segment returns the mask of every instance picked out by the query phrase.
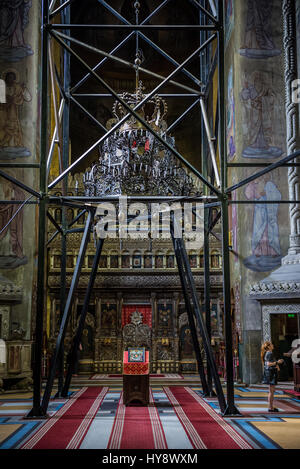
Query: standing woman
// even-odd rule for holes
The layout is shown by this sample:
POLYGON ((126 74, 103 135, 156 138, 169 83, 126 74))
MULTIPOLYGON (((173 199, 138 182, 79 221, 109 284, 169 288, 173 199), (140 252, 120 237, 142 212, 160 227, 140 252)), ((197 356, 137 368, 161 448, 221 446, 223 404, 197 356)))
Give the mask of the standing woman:
POLYGON ((268 384, 269 386, 268 402, 269 406, 268 411, 271 412, 278 412, 278 409, 273 406, 274 395, 275 391, 275 387, 277 384, 279 364, 283 363, 282 359, 276 361, 273 354, 274 346, 270 341, 266 341, 262 346, 261 351, 261 359, 264 366, 263 384, 268 384))

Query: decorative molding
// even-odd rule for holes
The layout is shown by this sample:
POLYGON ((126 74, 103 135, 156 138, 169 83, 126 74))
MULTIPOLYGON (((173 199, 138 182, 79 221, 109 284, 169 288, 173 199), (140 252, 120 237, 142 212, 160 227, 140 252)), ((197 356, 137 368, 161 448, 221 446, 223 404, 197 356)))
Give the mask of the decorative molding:
MULTIPOLYGON (((121 250, 130 250, 134 251, 139 250, 149 252, 149 240, 148 235, 144 238, 138 239, 125 239, 121 240, 122 244, 121 250)), ((174 253, 173 245, 171 239, 160 238, 151 240, 152 247, 151 249, 152 253, 157 250, 167 250, 174 253)), ((81 244, 82 237, 82 233, 68 233, 68 250, 78 250, 81 244)), ((103 249, 105 253, 114 250, 120 250, 120 238, 112 239, 106 238, 103 249)), ((51 243, 50 248, 51 255, 60 253, 61 245, 60 237, 56 237, 51 243)), ((213 249, 221 248, 221 242, 211 235, 210 243, 213 249)), ((87 252, 92 251, 94 254, 95 250, 94 241, 92 240, 88 243, 87 252)), ((49 238, 54 234, 55 230, 52 230, 52 224, 49 228, 48 233, 49 238)))
POLYGON ((261 282, 250 286, 249 295, 251 299, 259 299, 270 298, 268 299, 284 297, 289 298, 296 297, 294 298, 300 297, 300 282, 275 282, 267 283, 261 282))
MULTIPOLYGON (((140 275, 131 275, 126 272, 126 277, 123 273, 119 272, 115 275, 97 275, 95 281, 94 288, 115 288, 113 289, 134 287, 137 288, 163 288, 167 287, 172 288, 181 288, 181 283, 177 271, 173 273, 165 273, 161 275, 142 274, 140 275)), ((48 281, 50 287, 59 288, 60 286, 60 279, 59 275, 50 275, 48 281)), ((87 287, 89 280, 89 275, 81 274, 79 281, 78 288, 83 288, 87 287)), ((222 285, 222 276, 211 276, 210 284, 218 287, 222 285)), ((204 286, 204 280, 203 275, 194 275, 194 279, 197 287, 204 286)), ((67 286, 71 284, 72 276, 68 275, 66 279, 67 286)))
POLYGON ((291 313, 300 314, 300 303, 292 303, 290 304, 284 303, 282 304, 270 304, 262 306, 262 326, 263 342, 271 340, 271 321, 270 314, 287 314, 291 313))
POLYGON ((1 275, 0 276, 0 302, 5 303, 15 302, 19 303, 22 302, 23 294, 23 287, 19 285, 16 285, 12 282, 1 275))
POLYGON ((296 314, 300 313, 300 303, 294 303, 286 304, 288 303, 285 303, 281 304, 269 304, 263 305, 262 309, 263 313, 274 314, 288 314, 292 313, 296 314))

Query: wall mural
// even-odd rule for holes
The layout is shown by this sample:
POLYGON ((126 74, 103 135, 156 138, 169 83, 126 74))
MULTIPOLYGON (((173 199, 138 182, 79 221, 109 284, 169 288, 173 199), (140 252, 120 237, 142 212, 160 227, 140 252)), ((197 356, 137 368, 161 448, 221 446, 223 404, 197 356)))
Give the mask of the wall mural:
MULTIPOLYGON (((254 205, 253 209, 252 236, 251 243, 252 255, 244 260, 244 265, 251 270, 258 272, 268 272, 281 265, 281 251, 279 235, 278 216, 278 212, 279 204, 267 204, 262 203, 254 205)), ((260 201, 281 200, 281 193, 276 185, 271 179, 272 175, 268 174, 256 181, 251 182, 245 189, 245 195, 247 199, 260 201)))
MULTIPOLYGON (((24 256, 23 249, 23 212, 22 210, 17 213, 18 205, 12 204, 0 204, 0 268, 3 269, 13 269, 22 265, 27 264, 28 260, 26 256, 24 256), (6 227, 7 224, 14 215, 15 216, 12 222, 6 227)), ((3 180, 0 186, 0 200, 24 200, 25 198, 24 192, 19 188, 8 181, 3 180)))
POLYGON ((24 37, 24 32, 29 22, 29 11, 32 5, 32 0, 0 0, 0 62, 17 62, 34 53, 33 52, 30 45, 26 44, 24 37))
POLYGON ((233 28, 234 24, 234 0, 225 0, 225 45, 229 42, 233 28))
POLYGON ((264 59, 276 56, 281 54, 281 50, 277 48, 274 42, 271 23, 273 10, 273 0, 247 0, 247 15, 244 35, 243 44, 240 50, 240 54, 250 59, 264 59))
POLYGON ((228 82, 227 105, 227 155, 228 161, 232 161, 236 155, 235 136, 235 103, 234 94, 233 71, 233 67, 231 66, 228 76, 228 82))
POLYGON ((30 150, 24 147, 22 125, 21 126, 20 114, 22 107, 25 103, 31 102, 32 97, 25 83, 21 83, 19 73, 15 68, 10 68, 3 71, 1 78, 6 82, 6 103, 0 103, 0 159, 5 160, 31 156, 30 150))
MULTIPOLYGON (((286 150, 285 120, 282 66, 283 55, 282 34, 282 0, 236 0, 235 5, 235 27, 226 51, 229 75, 231 64, 234 71, 233 82, 235 101, 235 112, 236 124, 235 133, 236 161, 249 163, 275 161, 283 157, 286 150)), ((260 280, 281 265, 282 257, 287 247, 288 231, 288 213, 279 204, 266 202, 286 199, 286 178, 281 176, 276 172, 270 172, 272 176, 267 179, 260 179, 233 193, 233 198, 247 202, 254 199, 255 203, 246 205, 232 204, 231 211, 231 226, 233 255, 231 259, 233 292, 235 305, 233 331, 234 342, 244 343, 240 350, 240 370, 242 379, 252 382, 261 380, 261 370, 259 360, 254 361, 250 358, 257 357, 257 345, 261 339, 261 322, 260 315, 253 315, 253 310, 245 293, 253 283, 260 280)), ((230 184, 233 185, 251 175, 255 171, 239 168, 231 168, 229 175, 230 184)), ((230 77, 228 75, 227 102, 227 159, 231 159, 228 134, 230 118, 230 77)), ((219 371, 224 374, 224 350, 220 346, 218 358, 219 371)))
POLYGON ((278 158, 283 154, 283 150, 274 144, 274 137, 276 126, 276 118, 278 117, 279 103, 276 92, 269 83, 269 74, 265 74, 261 72, 254 71, 250 76, 245 72, 243 87, 240 94, 240 99, 243 105, 244 116, 243 121, 243 130, 245 147, 241 155, 246 158, 278 158))
MULTIPOLYGON (((5 83, 5 103, 0 103, 0 161, 5 162, 26 159, 33 156, 33 150, 39 150, 39 118, 38 105, 40 94, 38 83, 38 55, 35 50, 39 48, 40 14, 41 2, 32 2, 32 0, 0 0, 0 77, 5 83)), ((36 210, 32 206, 20 207, 22 205, 8 204, 0 206, 0 268, 4 274, 10 269, 18 269, 17 277, 14 273, 14 281, 24 292, 20 303, 12 307, 11 312, 10 323, 20 324, 20 329, 26 330, 26 340, 30 339, 30 327, 32 307, 35 301, 35 296, 33 288, 34 260, 36 253, 34 247, 36 210), (5 225, 14 217, 10 225, 5 225), (17 213, 18 208, 22 209, 17 213)), ((1 184, 1 200, 13 200, 24 201, 27 196, 21 190, 7 182, 1 184)), ((26 169, 26 173, 19 170, 13 172, 12 176, 23 181, 26 174, 26 180, 35 184, 35 170, 26 169)))

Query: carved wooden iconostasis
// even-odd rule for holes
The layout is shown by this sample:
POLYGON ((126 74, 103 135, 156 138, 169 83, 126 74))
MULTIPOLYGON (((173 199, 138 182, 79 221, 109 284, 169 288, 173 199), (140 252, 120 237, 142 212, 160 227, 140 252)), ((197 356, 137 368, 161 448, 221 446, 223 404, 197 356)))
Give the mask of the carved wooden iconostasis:
MULTIPOLYGON (((191 338, 187 315, 176 268, 156 268, 154 263, 152 269, 130 267, 125 269, 121 264, 121 256, 115 243, 109 242, 119 254, 114 254, 120 263, 118 268, 107 268, 108 261, 99 267, 82 337, 82 348, 79 364, 79 373, 122 373, 122 363, 123 351, 130 346, 145 346, 150 353, 151 373, 197 373, 197 368, 191 338), (134 324, 136 312, 140 316, 140 322, 145 328, 144 335, 135 335, 134 324)), ((217 357, 223 343, 223 322, 220 304, 222 293, 222 278, 220 268, 211 273, 211 305, 212 339, 217 357)), ((55 254, 50 253, 49 286, 49 335, 47 352, 49 356, 54 345, 58 331, 58 321, 60 313, 59 302, 59 287, 60 281, 59 270, 55 268, 51 260, 55 254)), ((89 263, 87 255, 85 267, 79 281, 79 285, 65 341, 67 352, 76 329, 78 317, 80 313, 89 276, 89 263)), ((197 255, 197 267, 193 269, 199 295, 203 303, 203 270, 200 266, 200 256, 197 255)), ((170 252, 170 244, 166 247, 159 246, 164 265, 170 252)), ((139 247, 149 250, 148 241, 139 241, 139 247)), ((134 249, 126 248, 132 260, 134 250, 138 246, 135 241, 134 249)), ((155 252, 145 254, 155 258, 155 252)), ((71 282, 71 275, 67 275, 67 283, 71 282)), ((76 250, 73 244, 74 257, 76 250)))

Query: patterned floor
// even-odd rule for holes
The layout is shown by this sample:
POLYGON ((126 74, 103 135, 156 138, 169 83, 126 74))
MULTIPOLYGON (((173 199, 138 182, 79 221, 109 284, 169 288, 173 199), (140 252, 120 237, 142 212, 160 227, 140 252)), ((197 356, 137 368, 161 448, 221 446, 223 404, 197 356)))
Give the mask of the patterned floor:
MULTIPOLYGON (((288 386, 284 384, 277 387, 275 398, 275 404, 281 412, 277 414, 268 413, 267 404, 267 387, 259 385, 249 387, 235 386, 235 404, 243 416, 226 419, 243 438, 255 449, 300 449, 300 399, 293 398, 283 392, 288 386)), ((12 449, 19 448, 46 422, 39 420, 27 420, 23 418, 32 407, 32 393, 5 393, 0 396, 0 449, 12 449)), ((89 427, 87 434, 81 444, 79 449, 100 449, 107 448, 118 406, 122 389, 119 384, 109 386, 108 391, 89 427)), ((168 398, 164 389, 164 383, 156 383, 151 385, 154 400, 169 449, 192 449, 191 444, 177 415, 168 403, 168 398)), ((65 399, 56 399, 52 397, 47 413, 52 417, 69 400, 65 399)), ((220 414, 217 398, 205 398, 206 402, 220 414)), ((196 384, 188 386, 201 396, 201 387, 196 384)), ((70 394, 79 390, 81 386, 75 386, 70 389, 70 394)), ((223 389, 226 395, 226 388, 223 389)))

